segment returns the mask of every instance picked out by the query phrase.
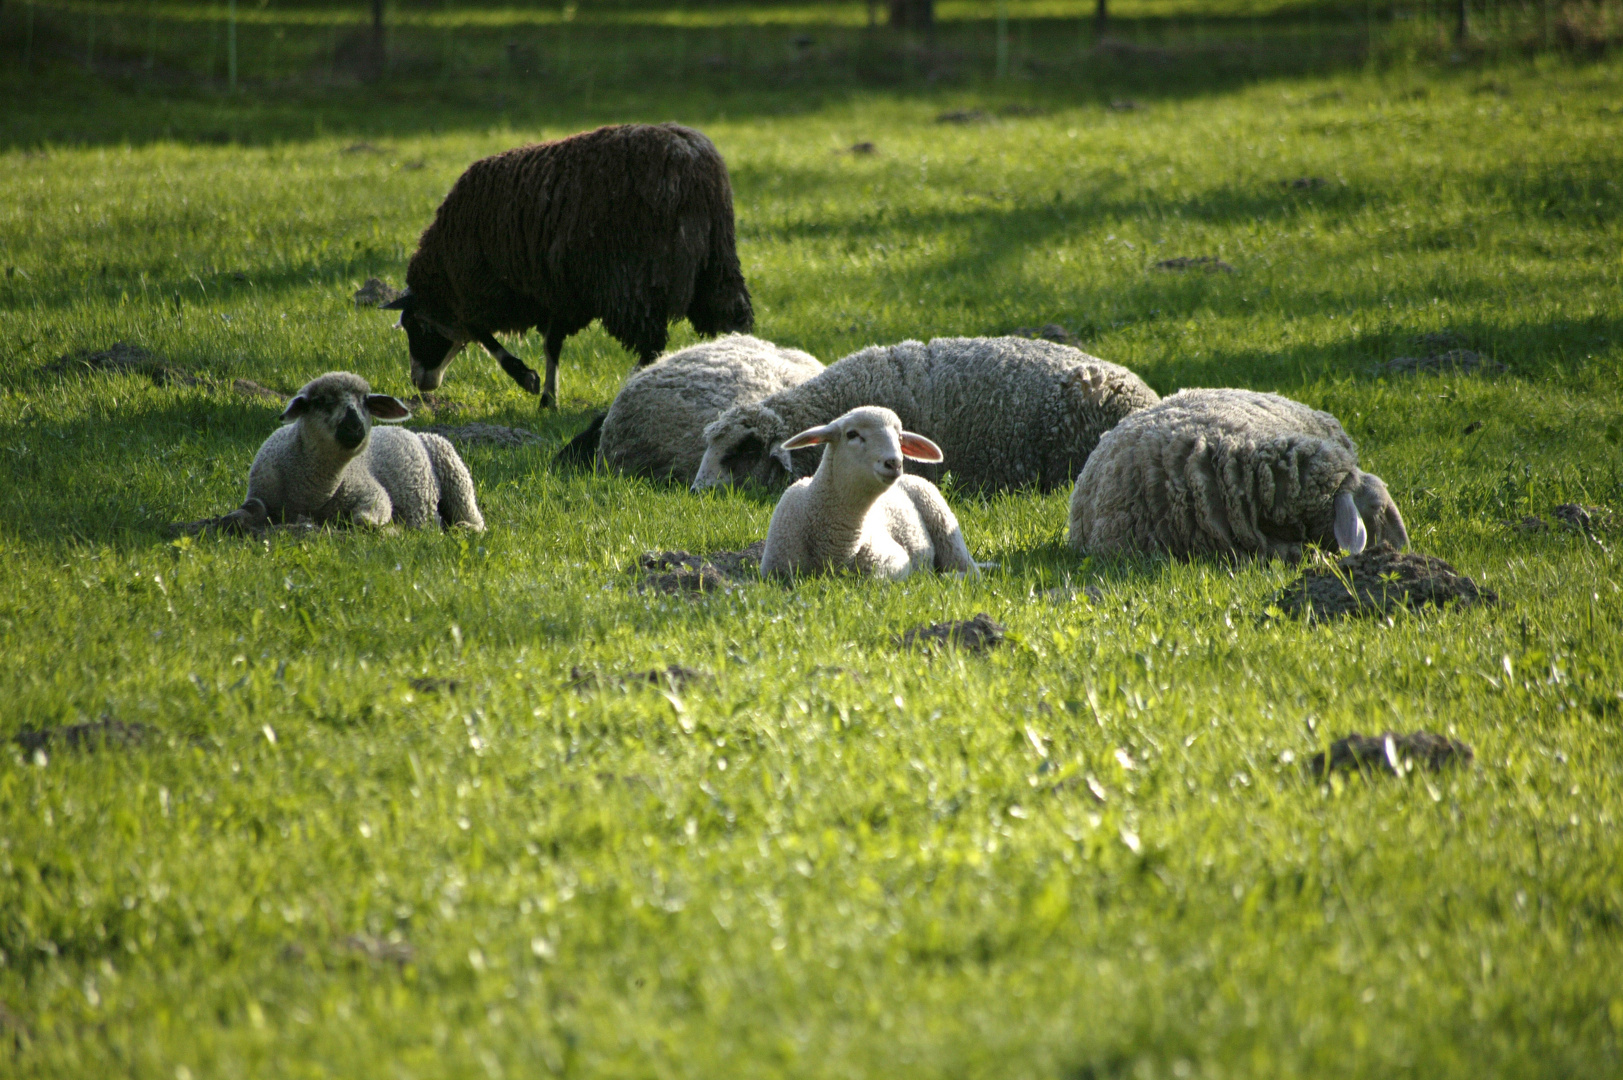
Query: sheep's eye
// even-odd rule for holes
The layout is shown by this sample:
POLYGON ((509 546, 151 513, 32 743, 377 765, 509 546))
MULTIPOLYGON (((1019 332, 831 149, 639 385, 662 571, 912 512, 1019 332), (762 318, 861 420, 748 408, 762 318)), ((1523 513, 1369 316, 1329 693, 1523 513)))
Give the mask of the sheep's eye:
POLYGON ((851 430, 847 432, 848 440, 856 440, 860 438, 859 432, 855 430, 851 430))

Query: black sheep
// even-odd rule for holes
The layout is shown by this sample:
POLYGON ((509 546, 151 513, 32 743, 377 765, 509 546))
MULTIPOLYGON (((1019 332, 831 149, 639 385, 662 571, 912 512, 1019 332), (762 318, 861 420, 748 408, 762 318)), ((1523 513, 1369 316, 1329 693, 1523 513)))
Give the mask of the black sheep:
POLYGON ((536 327, 544 334, 547 364, 542 405, 557 406, 557 367, 563 341, 596 319, 646 365, 665 348, 669 322, 685 316, 701 335, 752 329, 753 311, 736 252, 731 187, 725 164, 711 141, 701 133, 676 124, 610 126, 547 143, 518 148, 473 163, 453 186, 422 236, 407 269, 407 292, 387 307, 401 312, 400 323, 408 335, 412 380, 421 391, 437 389, 452 358, 471 340, 480 343, 522 387, 534 394, 544 388, 536 372, 494 340, 494 333, 522 333, 536 327))

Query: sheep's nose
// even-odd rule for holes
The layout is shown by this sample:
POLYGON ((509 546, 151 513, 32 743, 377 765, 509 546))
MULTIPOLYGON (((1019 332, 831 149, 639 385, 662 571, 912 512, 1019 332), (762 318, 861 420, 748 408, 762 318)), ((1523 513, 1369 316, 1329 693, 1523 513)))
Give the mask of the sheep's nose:
POLYGON ((902 468, 902 462, 900 458, 895 456, 884 459, 881 463, 881 467, 888 475, 900 475, 902 468))

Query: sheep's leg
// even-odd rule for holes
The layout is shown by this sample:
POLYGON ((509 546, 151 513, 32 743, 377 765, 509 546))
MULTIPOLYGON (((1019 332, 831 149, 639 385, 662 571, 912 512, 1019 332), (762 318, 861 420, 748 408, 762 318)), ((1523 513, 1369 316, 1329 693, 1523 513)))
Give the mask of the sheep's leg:
POLYGON ((476 339, 492 357, 496 359, 505 372, 527 391, 533 394, 541 390, 539 375, 519 358, 507 350, 489 333, 482 332, 475 335, 476 339))
POLYGON ((545 341, 546 363, 545 383, 541 401, 542 407, 558 408, 558 393, 557 376, 561 351, 568 333, 548 328, 545 341))

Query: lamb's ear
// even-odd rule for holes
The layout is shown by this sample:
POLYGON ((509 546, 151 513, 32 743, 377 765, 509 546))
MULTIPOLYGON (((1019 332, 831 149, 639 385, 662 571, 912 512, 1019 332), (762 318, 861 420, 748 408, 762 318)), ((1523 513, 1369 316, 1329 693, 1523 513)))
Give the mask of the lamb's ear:
POLYGON ((401 421, 410 417, 411 412, 408 406, 393 396, 380 394, 370 394, 366 399, 367 410, 374 419, 384 421, 401 421))
POLYGON ((808 429, 799 433, 784 441, 781 445, 781 450, 788 451, 828 442, 832 436, 836 434, 835 425, 830 424, 808 429))
POLYGON ((1341 548, 1351 554, 1358 554, 1364 550, 1367 540, 1367 531, 1352 494, 1344 491, 1335 496, 1335 516, 1334 531, 1337 542, 1341 548))
POLYGON ((388 303, 381 305, 381 310, 389 310, 406 311, 412 308, 414 299, 413 295, 408 288, 396 298, 388 303))
POLYGON ((944 455, 937 444, 925 437, 911 432, 903 431, 900 436, 900 446, 904 456, 910 459, 938 464, 944 460, 944 455))
POLYGON ((291 399, 279 419, 285 423, 294 421, 306 412, 310 403, 308 398, 301 394, 291 399))

